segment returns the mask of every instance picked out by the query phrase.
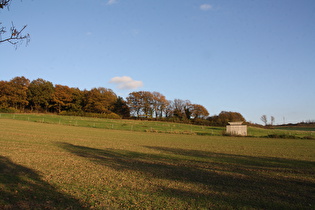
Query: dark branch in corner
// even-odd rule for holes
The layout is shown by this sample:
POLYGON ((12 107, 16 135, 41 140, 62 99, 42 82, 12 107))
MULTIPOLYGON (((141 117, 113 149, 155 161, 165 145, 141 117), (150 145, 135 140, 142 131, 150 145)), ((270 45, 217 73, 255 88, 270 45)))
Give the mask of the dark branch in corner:
POLYGON ((2 9, 6 6, 8 6, 11 0, 1 0, 0 3, 0 8, 2 9))
MULTIPOLYGON (((26 40, 26 44, 28 44, 30 40, 30 35, 28 34, 22 34, 22 33, 27 26, 28 25, 23 26, 23 28, 19 30, 14 26, 13 21, 10 30, 10 32, 6 31, 6 28, 2 26, 1 28, 0 26, 0 43, 8 42, 9 43, 13 45, 17 45, 17 44, 22 42, 25 40, 26 40), (9 33, 9 36, 3 39, 2 40, 2 35, 8 33, 9 33)), ((8 7, 11 1, 12 0, 0 0, 0 9, 3 9, 4 7, 8 7)), ((0 25, 2 24, 0 21, 0 25)))

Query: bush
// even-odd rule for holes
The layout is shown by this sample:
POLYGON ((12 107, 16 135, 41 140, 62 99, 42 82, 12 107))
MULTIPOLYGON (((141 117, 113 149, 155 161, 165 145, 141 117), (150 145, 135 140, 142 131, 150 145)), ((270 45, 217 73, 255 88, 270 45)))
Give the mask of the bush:
POLYGON ((15 113, 19 112, 17 109, 9 107, 10 108, 0 108, 0 113, 15 113))
POLYGON ((60 115, 67 116, 84 116, 84 113, 83 112, 79 112, 67 111, 62 111, 58 114, 60 115))
POLYGON ((105 114, 106 116, 106 118, 111 119, 121 119, 121 116, 115 113, 111 113, 109 114, 105 114))
POLYGON ((305 136, 301 139, 308 139, 312 140, 315 139, 315 137, 311 136, 305 136))
POLYGON ((270 138, 275 138, 290 139, 296 139, 297 137, 292 135, 284 134, 270 134, 265 137, 270 138))
POLYGON ((104 113, 103 114, 97 113, 80 112, 77 112, 63 111, 59 113, 59 115, 68 116, 76 116, 89 117, 98 118, 115 119, 121 119, 121 116, 117 115, 119 114, 111 113, 108 114, 104 113))
POLYGON ((200 125, 209 126, 210 125, 210 121, 205 119, 194 119, 193 122, 194 125, 200 125))

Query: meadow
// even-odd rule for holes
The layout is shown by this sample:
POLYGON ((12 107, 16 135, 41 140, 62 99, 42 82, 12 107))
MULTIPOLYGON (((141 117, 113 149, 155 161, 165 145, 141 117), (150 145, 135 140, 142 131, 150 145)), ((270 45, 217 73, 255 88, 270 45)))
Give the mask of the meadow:
MULTIPOLYGON (((214 135, 187 135, 171 133, 147 132, 137 132, 133 130, 97 129, 97 121, 91 123, 91 127, 70 126, 58 121, 51 123, 40 123, 29 120, 4 119, 2 114, 0 121, 0 209, 87 209, 91 208, 102 209, 117 209, 125 208, 136 209, 314 209, 315 203, 314 195, 315 183, 315 141, 310 139, 284 139, 218 136, 214 135)), ((44 122, 49 120, 45 117, 44 122)))
MULTIPOLYGON (((178 134, 195 135, 199 135, 222 136, 226 130, 225 127, 206 126, 178 123, 167 122, 159 121, 137 120, 110 119, 86 117, 70 116, 65 116, 50 114, 16 114, 0 113, 0 119, 8 119, 21 120, 25 121, 43 123, 64 125, 73 126, 94 128, 116 130, 159 133, 178 134)), ((311 138, 315 139, 315 128, 301 130, 287 129, 267 129, 248 126, 248 136, 255 137, 267 137, 302 138, 311 138)))

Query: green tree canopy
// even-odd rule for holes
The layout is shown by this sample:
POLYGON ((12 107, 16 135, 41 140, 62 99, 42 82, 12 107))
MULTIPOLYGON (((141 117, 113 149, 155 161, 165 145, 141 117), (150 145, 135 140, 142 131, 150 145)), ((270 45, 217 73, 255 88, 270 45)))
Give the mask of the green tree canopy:
POLYGON ((115 93, 110 89, 102 88, 104 87, 100 87, 98 88, 94 88, 89 91, 85 91, 85 104, 84 109, 86 112, 105 113, 107 114, 112 112, 115 103, 117 99, 117 97, 115 93))
POLYGON ((54 95, 54 87, 52 83, 43 79, 39 78, 40 79, 33 80, 30 84, 28 88, 28 100, 30 103, 31 110, 33 110, 40 111, 41 109, 47 112, 50 107, 50 104, 51 106, 54 95))

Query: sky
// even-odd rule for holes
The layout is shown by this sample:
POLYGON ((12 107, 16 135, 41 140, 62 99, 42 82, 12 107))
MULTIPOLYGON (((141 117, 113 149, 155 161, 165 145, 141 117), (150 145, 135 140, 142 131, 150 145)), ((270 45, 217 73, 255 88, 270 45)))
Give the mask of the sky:
POLYGON ((27 47, 25 42, 16 48, 8 43, 0 43, 0 80, 8 81, 17 76, 24 76, 32 81, 41 78, 54 83, 87 90, 97 87, 111 88, 116 94, 125 98, 133 91, 156 91, 166 96, 168 100, 180 99, 203 105, 211 115, 216 115, 223 111, 232 111, 241 113, 247 121, 262 124, 260 117, 266 114, 270 122, 270 117, 274 115, 276 124, 301 122, 315 119, 315 0, 244 0, 240 1, 230 0, 64 0, 45 1, 35 0, 12 0, 9 9, 0 9, 0 22, 9 29, 12 21, 17 28, 27 25, 25 32, 30 34, 31 40, 27 47))

